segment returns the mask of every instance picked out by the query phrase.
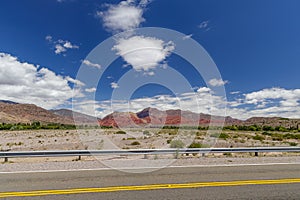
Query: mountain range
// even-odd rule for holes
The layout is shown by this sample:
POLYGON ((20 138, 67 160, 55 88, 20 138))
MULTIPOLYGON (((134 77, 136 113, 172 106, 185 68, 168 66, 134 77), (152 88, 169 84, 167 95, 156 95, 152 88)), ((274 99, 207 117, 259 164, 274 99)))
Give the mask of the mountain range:
POLYGON ((66 124, 74 124, 74 120, 81 124, 97 124, 97 118, 91 116, 65 109, 53 110, 47 110, 43 108, 37 106, 33 104, 22 104, 9 101, 0 100, 0 123, 9 123, 13 124, 20 123, 30 123, 38 121, 45 124, 53 123, 66 124))
POLYGON ((202 113, 198 114, 190 111, 184 111, 179 109, 175 110, 168 110, 164 111, 154 108, 146 108, 138 112, 115 112, 108 115, 101 119, 77 112, 66 109, 52 110, 47 110, 32 104, 23 104, 4 100, 0 100, 0 123, 31 123, 37 121, 47 124, 48 123, 73 124, 76 122, 78 124, 83 124, 94 125, 98 124, 102 126, 113 127, 121 126, 128 127, 133 127, 137 125, 147 126, 148 125, 152 126, 175 125, 182 125, 193 126, 198 125, 203 126, 207 126, 211 123, 219 123, 224 121, 226 125, 248 125, 273 126, 271 127, 280 126, 289 128, 290 126, 296 127, 300 125, 300 119, 292 119, 276 117, 255 117, 245 120, 236 119, 229 116, 224 117, 211 115, 202 113))
POLYGON ((102 119, 98 120, 101 126, 114 126, 112 127, 121 126, 135 126, 136 124, 141 125, 151 125, 155 126, 170 125, 178 125, 197 126, 198 124, 206 126, 210 124, 210 122, 219 123, 225 120, 226 124, 237 124, 241 122, 241 120, 236 119, 229 117, 214 116, 206 114, 200 113, 201 114, 194 113, 190 111, 183 111, 179 109, 162 111, 155 108, 148 107, 139 112, 135 113, 131 112, 115 112, 106 116, 102 119))

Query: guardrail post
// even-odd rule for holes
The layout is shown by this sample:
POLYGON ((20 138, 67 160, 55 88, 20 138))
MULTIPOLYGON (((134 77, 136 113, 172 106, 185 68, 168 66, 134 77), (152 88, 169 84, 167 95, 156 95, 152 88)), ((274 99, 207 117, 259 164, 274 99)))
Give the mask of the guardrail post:
POLYGON ((78 160, 81 160, 81 155, 79 155, 78 160))
POLYGON ((148 159, 148 155, 146 154, 144 154, 144 159, 148 159))
POLYGON ((5 157, 4 160, 4 162, 8 162, 8 157, 5 157))
POLYGON ((258 157, 258 152, 255 152, 255 157, 258 157))

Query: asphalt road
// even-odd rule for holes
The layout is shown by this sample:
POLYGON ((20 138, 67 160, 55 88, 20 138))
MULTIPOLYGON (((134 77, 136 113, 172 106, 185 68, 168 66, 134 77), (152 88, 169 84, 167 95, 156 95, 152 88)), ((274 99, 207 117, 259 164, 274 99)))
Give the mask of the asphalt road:
POLYGON ((128 173, 112 170, 98 170, 67 172, 22 173, 0 174, 0 196, 4 199, 42 199, 67 200, 86 199, 90 200, 109 199, 156 199, 154 200, 165 199, 224 199, 300 199, 300 165, 294 164, 287 165, 238 166, 216 167, 191 167, 167 168, 157 171, 149 173, 128 173), (46 196, 32 196, 37 194, 46 196), (10 195, 14 197, 6 197, 10 195))

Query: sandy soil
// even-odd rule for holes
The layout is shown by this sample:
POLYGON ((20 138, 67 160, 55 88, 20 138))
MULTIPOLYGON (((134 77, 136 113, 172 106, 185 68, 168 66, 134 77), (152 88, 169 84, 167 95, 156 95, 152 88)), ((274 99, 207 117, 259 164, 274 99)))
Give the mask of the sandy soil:
MULTIPOLYGON (((207 133, 206 131, 184 130, 177 132, 177 130, 159 129, 149 129, 145 130, 139 129, 131 129, 125 130, 125 133, 115 129, 104 130, 98 129, 87 129, 85 130, 53 130, 9 131, 0 131, 0 149, 3 151, 46 150, 65 150, 88 149, 93 149, 97 150, 104 149, 125 149, 148 148, 169 148, 172 140, 180 140, 187 146, 193 142, 210 144, 209 147, 243 147, 266 146, 289 146, 292 144, 297 145, 300 141, 292 139, 285 139, 281 141, 275 141, 270 137, 266 136, 261 140, 253 139, 255 135, 263 136, 259 133, 251 132, 224 132, 229 138, 223 138, 211 137, 211 135, 219 135, 216 133, 207 133)), ((287 133, 278 133, 282 135, 287 133)))

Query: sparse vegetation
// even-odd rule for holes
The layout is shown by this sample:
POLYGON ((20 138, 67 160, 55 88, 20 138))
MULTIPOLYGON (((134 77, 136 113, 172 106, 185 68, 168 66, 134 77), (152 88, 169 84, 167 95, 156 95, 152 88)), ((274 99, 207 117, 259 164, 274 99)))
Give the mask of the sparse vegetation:
POLYGON ((227 133, 221 133, 219 137, 220 138, 225 140, 230 137, 227 133))
POLYGON ((140 145, 140 142, 136 141, 135 141, 130 144, 132 145, 140 145))
POLYGON ((43 124, 39 122, 32 122, 31 124, 29 123, 8 124, 4 123, 0 124, 0 130, 9 130, 13 131, 18 130, 30 130, 51 129, 76 129, 76 126, 74 125, 59 124, 53 123, 47 124, 43 124))
POLYGON ((126 132, 121 130, 118 131, 113 134, 126 134, 126 132))
POLYGON ((219 133, 221 134, 217 133, 214 133, 210 135, 211 137, 223 139, 225 140, 230 137, 227 133, 219 133))
POLYGON ((180 140, 172 140, 170 143, 170 147, 173 148, 182 148, 186 145, 180 140))
POLYGON ((252 138, 255 140, 257 140, 262 141, 266 139, 262 136, 260 135, 256 135, 252 138))
POLYGON ((263 133, 262 131, 262 135, 271 136, 272 136, 272 133, 264 131, 263 133))
POLYGON ((202 148, 202 144, 200 143, 194 142, 190 144, 188 148, 202 148))
POLYGON ((295 142, 290 142, 289 145, 292 146, 297 146, 299 144, 295 142))
POLYGON ((143 130, 143 135, 150 136, 151 136, 151 135, 150 131, 146 130, 144 132, 143 130))

